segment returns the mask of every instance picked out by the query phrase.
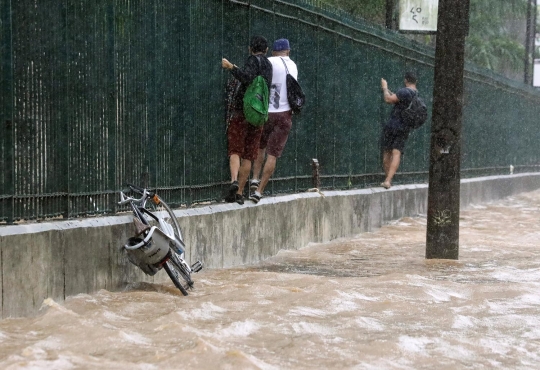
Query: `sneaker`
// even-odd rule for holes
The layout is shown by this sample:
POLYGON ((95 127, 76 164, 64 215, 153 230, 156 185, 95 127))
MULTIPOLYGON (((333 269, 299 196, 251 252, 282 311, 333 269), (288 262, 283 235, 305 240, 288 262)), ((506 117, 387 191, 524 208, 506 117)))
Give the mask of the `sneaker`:
POLYGON ((256 179, 254 179, 250 181, 250 190, 252 191, 256 191, 258 188, 260 184, 260 180, 256 179))
POLYGON ((262 197, 262 196, 259 192, 255 191, 254 193, 250 195, 249 199, 256 203, 258 203, 262 197))
POLYGON ((233 181, 230 185, 229 187, 227 196, 225 197, 225 201, 231 203, 236 201, 236 192, 237 192, 239 187, 238 182, 239 181, 233 181))
POLYGON ((235 199, 236 203, 240 204, 238 205, 243 205, 244 203, 244 199, 243 195, 239 194, 235 194, 235 199))

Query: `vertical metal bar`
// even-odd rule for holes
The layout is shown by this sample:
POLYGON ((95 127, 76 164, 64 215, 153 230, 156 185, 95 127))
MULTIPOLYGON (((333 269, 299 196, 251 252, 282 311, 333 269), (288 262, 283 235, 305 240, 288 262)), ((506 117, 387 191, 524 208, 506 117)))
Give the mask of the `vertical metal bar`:
POLYGON ((142 77, 147 87, 147 99, 146 106, 147 112, 146 114, 148 149, 145 153, 144 166, 147 172, 143 174, 148 182, 145 186, 152 187, 156 186, 156 167, 155 163, 156 157, 156 129, 157 125, 156 120, 156 84, 155 80, 156 74, 156 50, 157 46, 155 44, 157 31, 155 21, 156 13, 155 2, 148 4, 143 2, 140 4, 143 14, 142 19, 145 39, 141 44, 142 52, 140 55, 144 56, 146 60, 142 67, 142 77))
MULTIPOLYGON (((107 137, 106 135, 108 153, 107 158, 107 189, 111 191, 116 190, 116 149, 117 145, 116 140, 116 118, 115 109, 116 105, 115 82, 115 67, 116 63, 115 54, 115 26, 114 22, 115 18, 115 2, 109 2, 107 6, 107 37, 106 41, 107 53, 107 89, 106 91, 107 111, 105 115, 107 120, 107 137)), ((108 198, 108 208, 112 213, 116 213, 116 193, 109 193, 108 198)))
MULTIPOLYGON (((194 180, 195 168, 193 168, 193 159, 188 159, 187 152, 193 147, 189 143, 188 137, 190 128, 193 127, 194 122, 194 118, 196 115, 196 111, 195 104, 191 104, 189 107, 190 112, 189 119, 185 127, 184 132, 184 183, 189 184, 189 188, 186 193, 186 203, 189 207, 193 202, 193 194, 192 187, 194 180)), ((196 6, 195 2, 191 1, 189 3, 189 51, 190 61, 192 56, 196 55, 196 53, 191 54, 194 49, 194 40, 196 36, 194 30, 194 15, 196 6)), ((189 78, 189 88, 191 91, 195 91, 195 78, 192 78, 190 73, 189 78)), ((190 96, 190 103, 193 101, 190 96)))
POLYGON ((156 87, 157 67, 157 40, 158 40, 156 20, 157 14, 157 1, 153 1, 150 13, 150 31, 151 29, 149 63, 150 68, 149 75, 150 79, 149 84, 149 137, 149 150, 148 154, 150 166, 148 168, 150 179, 150 184, 153 186, 158 186, 157 178, 157 129, 158 125, 157 118, 157 91, 156 87))
POLYGON ((63 218, 69 218, 71 205, 70 192, 70 160, 71 156, 70 133, 72 130, 68 124, 71 118, 72 106, 70 99, 70 82, 69 73, 71 62, 70 52, 68 39, 69 29, 69 0, 64 0, 62 36, 62 58, 61 62, 65 66, 62 71, 64 80, 64 87, 63 91, 64 97, 64 104, 62 118, 60 121, 61 128, 59 131, 59 141, 61 144, 59 158, 61 173, 58 173, 59 184, 58 184, 60 191, 64 193, 61 203, 63 204, 61 208, 63 218))
POLYGON ((2 80, 1 89, 2 93, 1 102, 2 104, 0 114, 1 115, 2 135, 4 142, 4 151, 3 156, 4 168, 3 170, 4 184, 3 193, 12 197, 2 200, 5 204, 3 217, 5 217, 7 223, 13 223, 14 217, 14 144, 13 140, 14 136, 13 111, 14 103, 14 96, 13 91, 14 87, 13 74, 13 48, 12 9, 10 0, 3 0, 1 4, 1 13, 0 15, 2 31, 1 50, 0 56, 2 65, 2 80))
MULTIPOLYGON (((41 147, 43 142, 42 134, 44 129, 47 125, 47 118, 44 113, 45 103, 44 88, 43 84, 49 82, 44 78, 46 62, 44 60, 45 54, 43 38, 45 36, 40 23, 41 19, 39 8, 36 11, 36 33, 39 32, 40 46, 36 50, 40 53, 36 58, 36 64, 34 74, 34 79, 36 102, 35 113, 30 122, 32 131, 34 132, 34 137, 31 142, 32 152, 33 169, 31 177, 33 183, 30 189, 32 194, 42 194, 40 157, 43 152, 41 147)), ((31 213, 31 218, 43 216, 40 211, 39 206, 41 198, 33 197, 30 209, 31 213)))

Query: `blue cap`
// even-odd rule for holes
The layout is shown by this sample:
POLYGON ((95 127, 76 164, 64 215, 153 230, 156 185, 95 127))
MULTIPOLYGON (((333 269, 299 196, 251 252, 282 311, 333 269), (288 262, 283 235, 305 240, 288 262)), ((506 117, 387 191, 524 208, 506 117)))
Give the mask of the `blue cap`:
POLYGON ((273 51, 277 51, 290 50, 290 47, 289 42, 287 39, 283 38, 284 39, 279 39, 275 41, 274 42, 273 47, 273 51))

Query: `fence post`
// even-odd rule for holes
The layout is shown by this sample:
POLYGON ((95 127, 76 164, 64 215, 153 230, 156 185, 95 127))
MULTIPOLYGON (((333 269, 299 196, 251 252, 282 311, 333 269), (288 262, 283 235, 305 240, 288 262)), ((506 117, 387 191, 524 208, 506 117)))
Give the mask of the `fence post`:
POLYGON ((313 172, 312 176, 313 182, 313 187, 317 188, 318 190, 320 187, 320 182, 319 167, 319 163, 317 159, 313 158, 312 161, 312 166, 313 172))
POLYGON ((3 177, 2 186, 0 195, 8 195, 0 200, 5 205, 0 208, 3 214, 0 214, 0 219, 4 217, 7 223, 13 223, 14 219, 14 195, 15 190, 14 185, 14 147, 13 143, 14 137, 14 128, 13 115, 14 111, 13 90, 13 67, 12 54, 13 50, 12 39, 12 19, 11 2, 6 0, 0 0, 0 16, 1 24, 0 55, 2 66, 0 106, 0 132, 3 142, 3 151, 2 156, 3 170, 0 178, 3 177))

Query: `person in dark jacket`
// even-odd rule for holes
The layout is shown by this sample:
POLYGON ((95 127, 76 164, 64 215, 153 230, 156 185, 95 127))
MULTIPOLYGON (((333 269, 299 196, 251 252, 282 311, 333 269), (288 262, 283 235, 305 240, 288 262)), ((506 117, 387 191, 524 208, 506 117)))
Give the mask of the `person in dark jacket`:
POLYGON ((229 125, 227 131, 229 164, 231 177, 231 181, 225 201, 244 204, 243 191, 249 175, 253 161, 257 158, 263 127, 256 127, 246 121, 243 112, 243 98, 247 88, 255 78, 260 75, 265 79, 269 89, 272 79, 272 65, 266 56, 268 45, 266 38, 259 36, 254 36, 251 40, 249 48, 250 55, 246 61, 245 65, 241 68, 233 64, 226 59, 222 58, 222 67, 231 71, 232 75, 241 83, 233 98, 232 111, 229 125))

